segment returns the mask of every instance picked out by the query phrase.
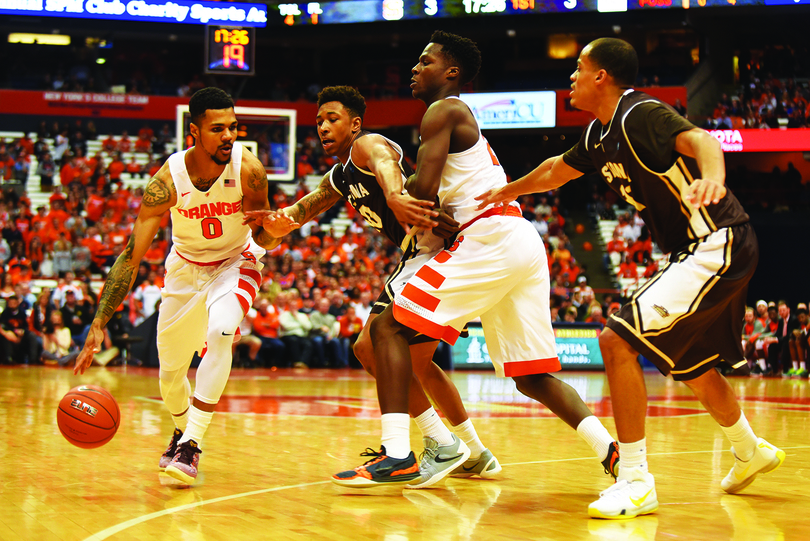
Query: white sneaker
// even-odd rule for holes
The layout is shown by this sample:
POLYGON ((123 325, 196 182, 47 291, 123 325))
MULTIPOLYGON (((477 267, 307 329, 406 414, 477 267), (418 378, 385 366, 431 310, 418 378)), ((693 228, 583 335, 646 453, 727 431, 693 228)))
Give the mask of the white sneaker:
POLYGON ((467 445, 455 435, 453 435, 453 443, 441 447, 435 439, 428 437, 423 438, 425 448, 422 454, 419 469, 420 478, 416 479, 413 483, 406 485, 406 488, 413 489, 425 488, 439 482, 461 465, 469 458, 471 452, 467 445))
POLYGON ((721 482, 722 489, 729 493, 737 493, 751 484, 759 473, 766 473, 774 470, 780 466, 785 458, 785 452, 769 443, 762 438, 758 438, 753 458, 745 462, 738 458, 732 446, 731 451, 735 458, 735 463, 728 475, 721 482))
POLYGON ((658 508, 658 503, 653 474, 644 472, 639 468, 634 468, 628 472, 622 468, 618 481, 608 489, 600 493, 600 499, 590 504, 588 508, 589 516, 593 518, 614 519, 628 519, 641 515, 655 512, 658 508))

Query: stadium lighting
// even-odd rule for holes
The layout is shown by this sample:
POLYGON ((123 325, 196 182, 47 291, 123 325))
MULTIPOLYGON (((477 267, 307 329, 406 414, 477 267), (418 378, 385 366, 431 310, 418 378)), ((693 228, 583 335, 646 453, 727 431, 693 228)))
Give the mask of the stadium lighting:
POLYGON ((70 36, 66 35, 54 34, 14 33, 10 33, 8 37, 8 43, 36 44, 45 45, 56 45, 65 46, 70 45, 70 36))

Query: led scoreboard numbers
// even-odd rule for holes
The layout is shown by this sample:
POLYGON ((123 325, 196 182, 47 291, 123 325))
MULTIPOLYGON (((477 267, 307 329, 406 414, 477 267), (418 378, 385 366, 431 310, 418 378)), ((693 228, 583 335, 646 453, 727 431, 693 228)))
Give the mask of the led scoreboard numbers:
POLYGON ((208 26, 206 34, 206 55, 205 72, 217 74, 234 74, 253 75, 255 71, 255 28, 240 28, 217 26, 208 26))
MULTIPOLYGON (((334 1, 299 3, 271 2, 268 8, 268 24, 283 24, 290 25, 352 23, 434 18, 471 17, 494 15, 516 15, 534 13, 552 13, 593 11, 606 12, 620 12, 629 10, 678 8, 683 9, 711 7, 751 5, 770 5, 776 2, 786 2, 794 0, 339 0, 334 1)), ((803 3, 810 0, 799 0, 803 3)))

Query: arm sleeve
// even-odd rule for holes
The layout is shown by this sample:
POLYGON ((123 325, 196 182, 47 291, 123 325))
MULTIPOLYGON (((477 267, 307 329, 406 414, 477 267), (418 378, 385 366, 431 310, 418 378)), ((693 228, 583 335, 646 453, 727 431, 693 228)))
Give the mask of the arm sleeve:
POLYGON ((591 158, 587 150, 587 146, 586 142, 589 131, 593 124, 590 124, 588 129, 584 130, 578 143, 562 155, 564 163, 584 174, 592 173, 596 171, 591 158))

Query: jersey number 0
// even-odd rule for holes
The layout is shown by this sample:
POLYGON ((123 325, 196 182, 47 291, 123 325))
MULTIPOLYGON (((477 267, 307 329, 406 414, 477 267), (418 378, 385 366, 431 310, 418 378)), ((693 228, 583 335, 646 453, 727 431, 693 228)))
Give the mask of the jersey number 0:
POLYGON ((202 233, 203 237, 207 239, 214 239, 223 236, 222 222, 217 218, 213 217, 207 217, 201 221, 202 233))

